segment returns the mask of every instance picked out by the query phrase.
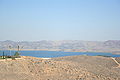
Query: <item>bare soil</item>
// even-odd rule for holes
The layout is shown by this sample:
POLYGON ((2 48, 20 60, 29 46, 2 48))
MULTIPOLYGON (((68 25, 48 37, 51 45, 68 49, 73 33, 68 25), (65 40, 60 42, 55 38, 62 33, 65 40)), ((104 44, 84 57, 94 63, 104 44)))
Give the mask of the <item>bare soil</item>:
MULTIPOLYGON (((56 58, 48 59, 44 59, 32 57, 27 57, 23 56, 21 59, 11 60, 0 60, 0 80, 120 80, 120 68, 114 68, 118 66, 114 60, 110 57, 94 56, 72 56, 56 58)), ((116 58, 115 60, 119 62, 120 60, 120 58, 116 58)))

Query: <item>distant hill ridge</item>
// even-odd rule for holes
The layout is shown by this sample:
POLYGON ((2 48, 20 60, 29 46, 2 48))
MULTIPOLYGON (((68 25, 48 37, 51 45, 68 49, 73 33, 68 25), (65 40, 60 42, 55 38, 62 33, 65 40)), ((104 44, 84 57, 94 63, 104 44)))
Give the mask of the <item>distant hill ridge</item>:
POLYGON ((13 41, 8 40, 4 41, 0 41, 0 48, 1 50, 5 49, 3 50, 8 50, 10 45, 12 48, 13 49, 17 49, 18 44, 21 48, 22 46, 22 49, 27 50, 52 50, 67 51, 80 51, 87 52, 85 51, 96 52, 120 52, 120 40, 116 40, 100 41, 87 41, 73 40, 69 40, 53 41, 49 41, 45 40, 39 41, 32 41, 34 42, 24 41, 17 42, 13 41))

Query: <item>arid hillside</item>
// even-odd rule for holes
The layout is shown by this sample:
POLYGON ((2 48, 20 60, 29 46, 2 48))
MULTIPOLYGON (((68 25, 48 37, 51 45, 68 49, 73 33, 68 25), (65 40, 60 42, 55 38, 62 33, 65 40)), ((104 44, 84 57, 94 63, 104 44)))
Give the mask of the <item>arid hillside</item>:
POLYGON ((0 80, 120 80, 120 67, 119 62, 120 64, 120 58, 103 57, 101 56, 72 56, 56 58, 49 59, 45 59, 32 57, 28 57, 22 56, 22 58, 14 60, 0 60, 0 80))

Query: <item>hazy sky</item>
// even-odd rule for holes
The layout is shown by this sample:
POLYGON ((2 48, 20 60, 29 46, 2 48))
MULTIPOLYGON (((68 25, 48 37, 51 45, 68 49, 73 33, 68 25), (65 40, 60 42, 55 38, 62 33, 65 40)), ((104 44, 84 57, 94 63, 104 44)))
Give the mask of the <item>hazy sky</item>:
POLYGON ((105 40, 120 40, 120 0, 0 0, 0 40, 5 40, 24 41, 29 41, 48 40, 86 40, 93 41, 98 40, 96 41, 105 40))

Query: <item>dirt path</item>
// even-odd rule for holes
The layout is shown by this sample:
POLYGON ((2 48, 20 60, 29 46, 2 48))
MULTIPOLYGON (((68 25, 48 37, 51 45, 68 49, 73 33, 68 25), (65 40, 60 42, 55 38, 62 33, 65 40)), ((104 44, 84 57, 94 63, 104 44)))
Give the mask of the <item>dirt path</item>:
POLYGON ((118 66, 114 68, 120 68, 120 64, 115 58, 111 57, 111 58, 118 66))

